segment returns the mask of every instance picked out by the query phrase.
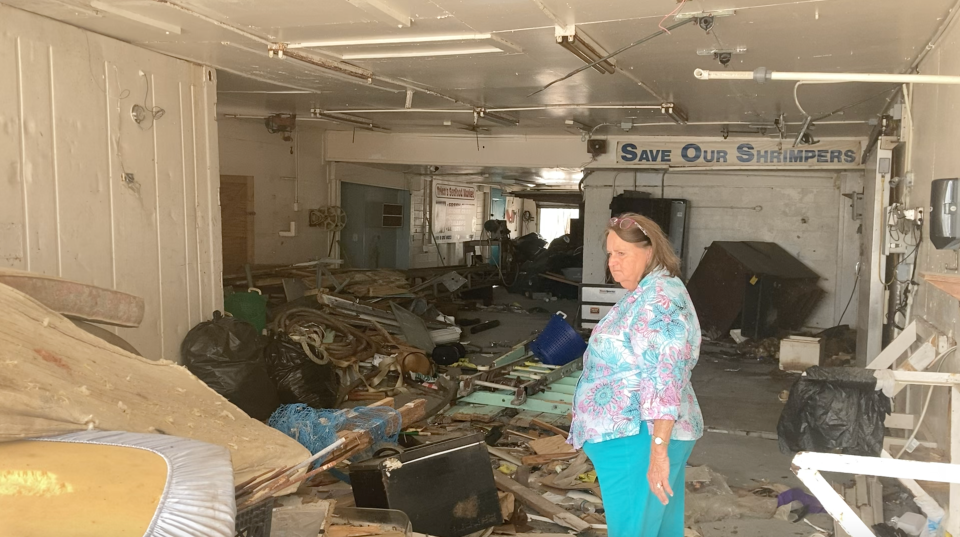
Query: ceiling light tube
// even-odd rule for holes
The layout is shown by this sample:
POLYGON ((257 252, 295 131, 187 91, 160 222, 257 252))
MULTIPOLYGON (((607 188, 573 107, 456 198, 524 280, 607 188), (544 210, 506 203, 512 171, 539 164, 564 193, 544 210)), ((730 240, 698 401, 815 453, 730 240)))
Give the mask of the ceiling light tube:
POLYGON ((112 14, 136 22, 159 29, 168 33, 181 35, 181 27, 154 19, 143 15, 119 8, 113 5, 95 0, 90 3, 91 7, 97 10, 112 14))
MULTIPOLYGON (((588 64, 595 62, 601 58, 609 54, 581 31, 577 30, 574 26, 572 33, 567 29, 557 27, 556 36, 557 43, 575 55, 583 61, 588 64)), ((593 68, 602 74, 611 74, 616 72, 616 68, 613 62, 608 59, 593 66, 593 68)))
POLYGON ((504 52, 500 49, 495 47, 490 46, 488 47, 480 47, 460 49, 431 50, 396 52, 382 52, 350 53, 342 54, 341 59, 346 60, 381 59, 430 57, 494 53, 499 53, 504 52))
POLYGON ((960 76, 872 73, 834 73, 812 72, 786 72, 770 71, 764 68, 760 68, 754 71, 712 71, 700 69, 695 70, 694 75, 698 80, 754 80, 760 83, 772 80, 816 82, 852 82, 909 84, 914 83, 945 84, 960 84, 960 76))
POLYGON ((494 123, 506 126, 519 126, 519 119, 482 109, 477 110, 480 117, 494 123))
POLYGON ((418 44, 440 42, 479 41, 493 39, 493 35, 489 33, 475 33, 473 34, 456 34, 429 36, 390 37, 382 38, 311 41, 286 44, 288 49, 309 48, 324 48, 369 45, 418 44))

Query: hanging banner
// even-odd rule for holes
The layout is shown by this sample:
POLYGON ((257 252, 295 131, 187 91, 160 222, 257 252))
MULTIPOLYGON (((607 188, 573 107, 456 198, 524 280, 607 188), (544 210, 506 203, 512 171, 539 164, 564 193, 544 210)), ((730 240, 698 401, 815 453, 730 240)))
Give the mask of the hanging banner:
POLYGON ((476 235, 477 221, 476 188, 472 186, 433 182, 433 204, 431 218, 436 242, 440 244, 462 242, 474 239, 476 235))
POLYGON ((641 166, 667 165, 673 167, 796 167, 847 168, 859 166, 861 155, 861 142, 855 140, 821 141, 813 145, 807 145, 794 148, 791 141, 767 140, 751 141, 709 141, 701 142, 665 141, 617 142, 617 163, 641 166))

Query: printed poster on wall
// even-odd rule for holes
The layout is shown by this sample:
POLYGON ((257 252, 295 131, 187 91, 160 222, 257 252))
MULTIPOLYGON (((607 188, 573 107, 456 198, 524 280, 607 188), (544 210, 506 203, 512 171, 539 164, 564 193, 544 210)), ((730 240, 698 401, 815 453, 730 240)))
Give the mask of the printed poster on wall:
POLYGON ((821 141, 817 144, 792 147, 792 141, 767 140, 739 141, 732 140, 701 142, 665 141, 617 142, 616 163, 642 166, 701 167, 751 167, 850 168, 859 166, 861 155, 861 142, 854 140, 821 141))
POLYGON ((433 204, 432 217, 433 231, 437 243, 456 243, 475 239, 477 224, 476 188, 472 186, 433 182, 433 204))

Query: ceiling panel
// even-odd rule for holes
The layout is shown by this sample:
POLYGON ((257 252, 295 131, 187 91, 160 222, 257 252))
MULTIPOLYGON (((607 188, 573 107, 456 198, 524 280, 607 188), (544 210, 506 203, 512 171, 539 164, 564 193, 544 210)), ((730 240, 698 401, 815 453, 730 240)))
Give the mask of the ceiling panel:
MULTIPOLYGON (((616 64, 629 74, 602 75, 590 69, 531 97, 538 88, 584 64, 556 43, 552 17, 575 24, 608 52, 656 31, 664 14, 678 7, 675 0, 541 0, 551 14, 543 12, 533 0, 380 0, 414 19, 410 28, 401 28, 389 17, 359 8, 345 0, 173 0, 223 24, 215 24, 153 0, 100 0, 114 8, 181 28, 180 35, 93 8, 89 0, 0 0, 6 3, 135 44, 220 69, 219 109, 226 113, 259 115, 280 112, 309 115, 310 109, 399 109, 404 107, 406 82, 487 108, 569 104, 658 104, 658 100, 629 77, 639 78, 687 112, 692 125, 646 125, 634 127, 633 134, 717 134, 722 122, 770 124, 781 112, 794 124, 803 118, 794 101, 792 83, 696 81, 694 68, 724 69, 713 57, 697 55, 699 49, 746 47, 746 54, 735 55, 728 69, 753 70, 899 72, 911 64, 934 33, 955 0, 928 0, 906 3, 901 0, 691 0, 680 7, 682 13, 734 9, 737 15, 718 18, 710 35, 691 24, 619 55, 616 64), (346 62, 393 80, 368 83, 292 59, 268 58, 262 38, 274 42, 430 36, 490 32, 518 46, 522 52, 353 60, 346 62)), ((865 135, 884 102, 883 87, 872 83, 800 87, 799 101, 811 114, 823 114, 858 101, 868 101, 829 119, 850 124, 818 125, 815 136, 865 135)), ((481 135, 508 133, 580 133, 563 122, 573 118, 591 126, 634 118, 637 123, 658 123, 666 119, 656 111, 579 109, 519 111, 520 127, 489 126, 481 135)), ((400 112, 367 114, 371 120, 397 131, 473 135, 456 127, 472 124, 472 114, 400 112)), ((328 53, 444 49, 452 45, 365 46, 324 50, 328 53)), ((413 108, 470 108, 417 91, 413 98, 413 108)), ((300 50, 318 56, 320 51, 300 50)))

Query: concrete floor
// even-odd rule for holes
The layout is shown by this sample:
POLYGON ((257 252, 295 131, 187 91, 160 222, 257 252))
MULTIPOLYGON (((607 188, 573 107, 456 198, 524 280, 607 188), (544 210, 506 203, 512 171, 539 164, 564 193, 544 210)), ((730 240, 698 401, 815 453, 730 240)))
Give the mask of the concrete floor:
MULTIPOLYGON (((717 354, 703 353, 694 371, 693 381, 707 428, 774 433, 782 407, 777 395, 792 385, 796 377, 780 374, 776 364, 762 363, 749 359, 730 359, 717 354)), ((790 470, 791 455, 781 454, 777 441, 761 438, 708 432, 697 444, 689 463, 693 465, 707 465, 726 477, 732 487, 754 487, 763 481, 800 487, 800 482, 790 470)), ((501 327, 474 335, 465 334, 463 339, 484 347, 485 351, 498 351, 488 347, 492 342, 508 347, 526 339, 545 326, 553 312, 563 310, 572 318, 576 315, 577 303, 572 301, 542 302, 510 294, 498 287, 494 295, 494 304, 518 304, 525 310, 538 306, 545 308, 547 313, 507 313, 491 311, 462 312, 460 318, 500 319, 501 327)), ((701 524, 699 529, 704 537, 734 536, 740 537, 807 536, 815 532, 811 526, 770 519, 730 519, 725 521, 701 524)), ((832 530, 832 522, 826 514, 808 517, 815 525, 832 530)), ((479 364, 490 358, 475 356, 474 361, 479 364)))

